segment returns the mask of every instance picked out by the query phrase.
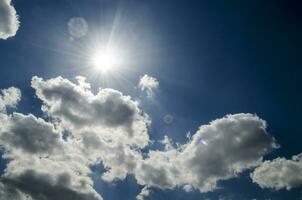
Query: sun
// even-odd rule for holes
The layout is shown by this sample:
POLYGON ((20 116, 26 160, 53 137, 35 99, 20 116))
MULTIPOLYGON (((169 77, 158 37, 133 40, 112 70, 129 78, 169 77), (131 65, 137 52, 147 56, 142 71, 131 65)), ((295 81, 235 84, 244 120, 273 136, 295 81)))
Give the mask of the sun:
POLYGON ((93 67, 98 71, 105 73, 116 69, 120 62, 120 60, 118 56, 114 51, 102 50, 97 50, 94 54, 91 59, 93 67))

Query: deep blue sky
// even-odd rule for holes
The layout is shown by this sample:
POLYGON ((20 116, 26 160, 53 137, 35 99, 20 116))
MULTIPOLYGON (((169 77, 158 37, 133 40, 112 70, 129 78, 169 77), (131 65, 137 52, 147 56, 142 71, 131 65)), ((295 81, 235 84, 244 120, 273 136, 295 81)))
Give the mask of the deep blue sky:
MULTIPOLYGON (((290 157, 302 152, 300 123, 302 110, 302 95, 301 91, 302 79, 302 53, 301 49, 302 41, 302 4, 298 1, 273 0, 261 1, 206 1, 198 0, 194 1, 158 0, 147 1, 137 0, 33 0, 27 1, 15 0, 14 4, 20 18, 21 25, 16 36, 7 40, 0 40, 1 69, 0 74, 0 88, 15 86, 21 88, 24 95, 18 110, 25 112, 33 112, 39 115, 39 102, 33 98, 34 93, 30 87, 30 78, 35 75, 48 78, 60 75, 70 79, 78 75, 86 76, 94 87, 112 87, 139 99, 139 92, 132 87, 136 85, 140 76, 146 73, 156 77, 160 82, 160 88, 153 103, 149 99, 142 100, 142 107, 152 117, 151 138, 155 140, 163 139, 164 133, 178 142, 184 142, 186 131, 195 132, 199 126, 224 115, 243 112, 256 113, 268 122, 270 132, 282 147, 271 154, 269 158, 280 156, 290 157), (92 71, 85 65, 80 56, 87 53, 89 46, 98 37, 107 38, 118 14, 118 20, 114 38, 125 43, 125 50, 129 55, 129 69, 120 72, 118 81, 109 80, 105 82, 90 78, 92 71), (71 42, 67 27, 68 20, 74 16, 83 17, 90 26, 87 36, 71 42), (163 124, 162 117, 169 112, 175 117, 173 124, 168 125, 163 124)), ((278 192, 263 190, 251 182, 247 173, 240 177, 223 183, 224 188, 208 194, 202 194, 198 192, 186 193, 177 190, 171 191, 156 190, 149 199, 198 199, 223 195, 233 199, 299 199, 301 195, 299 189, 289 191, 282 190, 278 192)), ((134 199, 140 188, 131 177, 124 181, 113 186, 97 183, 96 187, 100 190, 104 199, 134 199)))

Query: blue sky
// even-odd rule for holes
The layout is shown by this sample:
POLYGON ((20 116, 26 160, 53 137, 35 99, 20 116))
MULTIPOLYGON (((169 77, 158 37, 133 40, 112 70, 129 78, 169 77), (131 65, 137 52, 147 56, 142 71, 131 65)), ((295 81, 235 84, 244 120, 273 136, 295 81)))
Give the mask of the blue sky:
MULTIPOLYGON (((149 116, 151 123, 148 127, 149 144, 141 148, 139 152, 146 160, 136 162, 148 162, 148 152, 153 151, 165 152, 164 145, 160 142, 166 136, 181 146, 190 143, 186 134, 199 135, 198 128, 216 119, 221 119, 228 114, 245 113, 256 114, 268 124, 265 132, 274 138, 280 147, 271 149, 269 153, 262 154, 260 159, 274 161, 279 157, 286 157, 284 163, 291 162, 292 157, 301 153, 300 117, 302 96, 301 92, 301 37, 302 31, 300 11, 302 7, 300 1, 185 1, 87 0, 32 0, 28 1, 14 0, 12 3, 19 17, 20 25, 17 32, 6 39, 0 39, 1 70, 0 75, 0 88, 5 89, 13 86, 21 90, 22 96, 16 108, 8 108, 1 114, 13 120, 13 111, 26 115, 31 113, 51 124, 59 123, 55 128, 73 133, 73 129, 64 124, 64 118, 51 111, 54 107, 43 93, 37 95, 43 84, 50 85, 49 79, 60 76, 76 84, 76 76, 86 77, 86 81, 91 84, 91 90, 95 95, 99 88, 111 88, 131 97, 133 101, 139 102, 138 109, 149 116), (106 45, 118 51, 113 60, 120 60, 119 66, 102 73, 91 61, 100 48, 106 45), (70 33, 68 22, 75 17, 79 17, 87 23, 88 29, 83 36, 78 37, 70 33), (147 89, 143 91, 139 83, 144 74, 159 82, 159 86, 146 85, 147 89), (38 86, 31 87, 32 76, 42 77, 43 81, 36 80, 38 86), (172 121, 166 124, 164 120, 166 115, 172 116, 172 121), (41 105, 49 105, 49 111, 42 112, 41 105)), ((217 188, 207 192, 200 191, 198 186, 188 193, 181 188, 186 184, 194 186, 195 182, 171 183, 173 188, 168 188, 137 178, 141 172, 129 170, 127 177, 117 181, 105 182, 100 177, 105 170, 99 163, 94 163, 90 176, 93 181, 93 189, 105 199, 135 199, 143 187, 148 187, 152 193, 144 199, 301 199, 302 174, 296 172, 297 184, 288 190, 274 186, 262 188, 249 177, 255 168, 262 167, 262 163, 241 169, 244 172, 217 181, 217 188)), ((3 140, 0 145, 3 149, 3 155, 7 155, 11 160, 18 161, 13 149, 18 147, 6 147, 7 141, 3 140)), ((3 158, 0 162, 0 168, 5 170, 7 162, 3 158)), ((34 200, 40 198, 29 192, 19 188, 21 192, 31 195, 34 200)), ((6 19, 0 15, 0 33, 6 19)), ((9 175, 2 172, 4 179, 9 175)), ((277 182, 287 181, 280 178, 277 182)), ((297 165, 302 169, 301 161, 297 165)), ((160 166, 162 163, 152 163, 160 166)), ((143 120, 140 112, 139 119, 143 120)), ((0 120, 3 127, 5 122, 0 120)), ((241 152, 245 152, 245 145, 241 152)), ((201 166, 204 162, 196 164, 201 166)))

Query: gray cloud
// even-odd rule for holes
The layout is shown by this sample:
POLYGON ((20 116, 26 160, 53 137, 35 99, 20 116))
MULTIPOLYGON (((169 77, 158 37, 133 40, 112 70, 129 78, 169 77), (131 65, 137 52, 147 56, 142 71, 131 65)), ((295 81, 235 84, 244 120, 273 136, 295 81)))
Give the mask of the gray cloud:
POLYGON ((92 183, 83 170, 78 174, 69 168, 72 168, 59 160, 54 161, 47 159, 25 159, 27 158, 16 161, 12 161, 8 166, 5 173, 0 180, 0 194, 2 193, 6 197, 11 197, 15 200, 21 200, 29 198, 35 200, 54 200, 52 199, 61 200, 102 200, 99 194, 96 193, 92 187, 92 183))
POLYGON ((289 190, 293 188, 302 186, 302 154, 297 155, 292 157, 294 158, 288 160, 284 158, 277 158, 271 161, 266 161, 262 163, 259 167, 257 167, 251 175, 252 180, 256 183, 262 188, 271 188, 276 190, 285 189, 289 190))
POLYGON ((4 147, 9 153, 18 154, 19 150, 23 153, 36 154, 50 154, 56 151, 62 151, 63 147, 61 135, 54 127, 51 123, 46 123, 42 118, 37 118, 31 114, 25 115, 18 113, 14 113, 10 116, 4 117, 5 116, 0 117, 0 122, 2 126, 0 133, 0 146, 4 146, 4 147))
POLYGON ((42 200, 55 200, 53 199, 60 200, 97 200, 102 199, 93 193, 82 193, 72 189, 69 187, 71 179, 69 174, 60 174, 54 181, 50 174, 40 174, 33 170, 25 170, 23 173, 16 177, 10 178, 5 177, 1 179, 2 183, 3 183, 7 186, 20 190, 23 195, 30 195, 33 199, 42 200))
POLYGON ((11 0, 0 0, 0 39, 6 39, 15 35, 19 27, 19 23, 18 16, 17 16, 15 8, 11 5, 11 0))

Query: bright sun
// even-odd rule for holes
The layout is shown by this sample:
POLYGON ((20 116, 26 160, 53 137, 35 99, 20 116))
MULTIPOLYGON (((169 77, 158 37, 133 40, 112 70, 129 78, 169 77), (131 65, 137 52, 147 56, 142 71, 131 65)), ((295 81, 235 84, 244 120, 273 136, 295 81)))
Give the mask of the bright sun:
POLYGON ((95 69, 104 73, 114 70, 114 68, 116 68, 119 63, 119 59, 116 53, 115 53, 111 51, 106 51, 98 50, 92 57, 92 63, 95 69))

